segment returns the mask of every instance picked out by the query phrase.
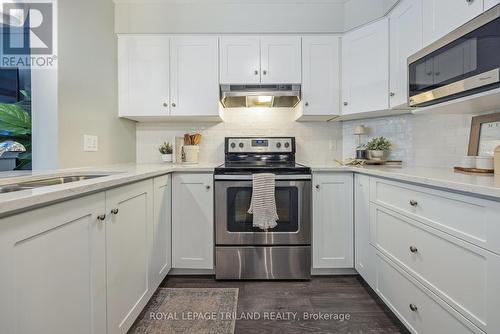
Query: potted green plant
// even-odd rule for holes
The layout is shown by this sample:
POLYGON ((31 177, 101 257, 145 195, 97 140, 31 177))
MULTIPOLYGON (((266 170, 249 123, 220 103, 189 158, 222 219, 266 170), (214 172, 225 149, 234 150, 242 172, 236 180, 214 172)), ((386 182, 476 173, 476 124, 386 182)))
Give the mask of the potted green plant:
POLYGON ((384 137, 379 137, 371 139, 367 144, 367 148, 370 161, 371 160, 384 160, 384 159, 388 154, 389 149, 390 151, 391 145, 391 144, 389 140, 384 137))
POLYGON ((170 142, 164 142, 159 148, 159 152, 161 153, 162 161, 165 162, 172 162, 173 160, 173 148, 170 142))

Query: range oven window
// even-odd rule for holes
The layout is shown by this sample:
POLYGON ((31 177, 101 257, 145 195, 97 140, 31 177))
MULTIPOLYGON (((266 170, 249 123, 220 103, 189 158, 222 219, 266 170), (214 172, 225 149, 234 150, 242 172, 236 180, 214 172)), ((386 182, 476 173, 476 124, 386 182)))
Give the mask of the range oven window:
POLYGON ((496 69, 500 67, 500 29, 500 17, 492 21, 446 45, 409 65, 409 96, 411 97, 477 75, 496 69))
MULTIPOLYGON (((252 227, 253 215, 248 213, 251 201, 252 191, 252 187, 231 187, 227 189, 227 230, 230 232, 266 232, 258 228, 252 227)), ((298 212, 298 189, 295 187, 276 187, 275 195, 277 211, 279 219, 275 228, 269 230, 268 232, 297 232, 299 228, 298 223, 299 219, 298 212)))

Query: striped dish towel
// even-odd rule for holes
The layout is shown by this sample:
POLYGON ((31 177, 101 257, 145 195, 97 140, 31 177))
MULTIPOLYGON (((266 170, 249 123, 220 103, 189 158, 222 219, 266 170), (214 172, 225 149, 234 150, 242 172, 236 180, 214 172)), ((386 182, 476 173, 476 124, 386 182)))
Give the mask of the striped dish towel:
POLYGON ((253 214, 253 226, 266 231, 275 227, 279 218, 277 213, 275 195, 275 175, 268 173, 261 173, 257 174, 253 174, 253 186, 251 204, 248 213, 253 214))

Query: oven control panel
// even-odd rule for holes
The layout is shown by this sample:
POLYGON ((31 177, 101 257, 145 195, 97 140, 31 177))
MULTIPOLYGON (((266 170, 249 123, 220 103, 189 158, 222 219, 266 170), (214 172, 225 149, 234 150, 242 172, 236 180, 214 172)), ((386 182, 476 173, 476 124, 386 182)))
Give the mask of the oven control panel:
POLYGON ((264 138, 226 138, 226 149, 227 153, 294 153, 294 138, 290 137, 276 138, 264 138))

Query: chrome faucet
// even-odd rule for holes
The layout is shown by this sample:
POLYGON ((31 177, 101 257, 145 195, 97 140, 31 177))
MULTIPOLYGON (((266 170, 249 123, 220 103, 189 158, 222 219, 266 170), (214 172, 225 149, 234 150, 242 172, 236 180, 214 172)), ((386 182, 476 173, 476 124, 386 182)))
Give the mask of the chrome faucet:
POLYGON ((26 148, 21 144, 15 141, 7 140, 9 141, 4 141, 0 143, 0 158, 5 154, 9 152, 18 152, 16 153, 26 152, 26 148))

